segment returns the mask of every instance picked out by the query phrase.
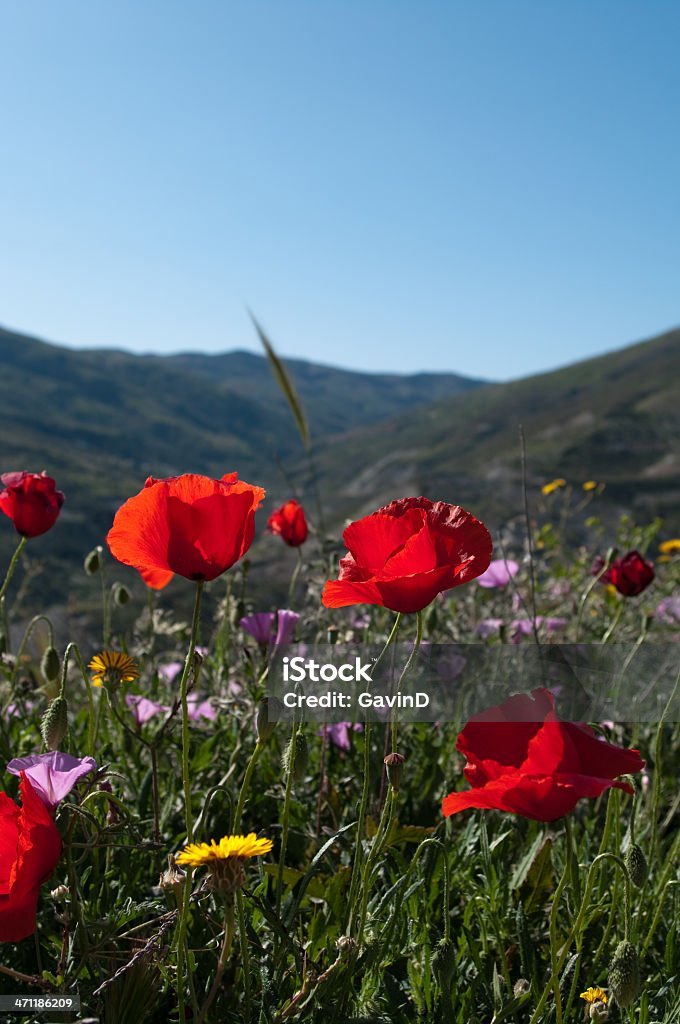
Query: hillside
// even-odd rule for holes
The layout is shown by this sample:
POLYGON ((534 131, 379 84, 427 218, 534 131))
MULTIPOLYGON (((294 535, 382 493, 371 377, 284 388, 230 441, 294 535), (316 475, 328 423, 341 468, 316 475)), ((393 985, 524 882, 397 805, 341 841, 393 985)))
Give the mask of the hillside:
POLYGON ((645 518, 659 513, 673 520, 680 508, 680 329, 650 340, 551 372, 440 401, 344 439, 340 447, 331 441, 319 462, 323 487, 332 490, 344 509, 367 510, 397 493, 425 493, 448 500, 464 502, 495 524, 520 508, 520 451, 517 427, 523 425, 527 446, 530 485, 534 486, 559 475, 579 485, 589 479, 606 482, 605 503, 615 510, 631 510, 645 518))

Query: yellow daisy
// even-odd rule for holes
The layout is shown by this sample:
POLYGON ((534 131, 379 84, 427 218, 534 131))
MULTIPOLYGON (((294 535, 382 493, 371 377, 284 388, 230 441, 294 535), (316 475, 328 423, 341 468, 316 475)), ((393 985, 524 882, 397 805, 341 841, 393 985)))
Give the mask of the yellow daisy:
POLYGON ((680 552, 680 538, 675 538, 662 542, 659 546, 659 550, 666 555, 671 554, 676 552, 680 552))
POLYGON ((140 674, 136 661, 127 654, 108 650, 104 650, 93 657, 88 666, 92 673, 91 677, 93 685, 100 686, 107 684, 117 685, 118 684, 132 682, 139 678, 140 674))
POLYGON ((270 839, 256 837, 256 833, 250 833, 246 836, 240 835, 223 836, 217 843, 214 839, 207 843, 193 843, 188 845, 176 856, 176 863, 195 867, 206 866, 210 872, 209 884, 212 889, 227 893, 232 893, 243 886, 245 880, 244 863, 250 858, 269 853, 274 845, 270 839))
POLYGON ((566 486, 566 480, 562 478, 557 478, 552 481, 542 486, 541 490, 542 494, 547 495, 551 494, 556 490, 562 487, 566 486))
POLYGON ((588 492, 593 490, 597 488, 597 482, 592 480, 587 480, 589 481, 584 482, 582 486, 583 490, 588 492))
POLYGON ((597 1002, 608 1003, 608 996, 602 988, 596 987, 589 987, 586 991, 580 994, 580 998, 584 999, 587 1003, 591 1004, 597 1002))

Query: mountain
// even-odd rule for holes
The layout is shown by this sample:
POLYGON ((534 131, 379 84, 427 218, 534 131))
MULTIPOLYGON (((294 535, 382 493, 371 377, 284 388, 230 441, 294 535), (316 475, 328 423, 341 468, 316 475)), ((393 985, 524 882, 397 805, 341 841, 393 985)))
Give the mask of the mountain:
POLYGON ((528 482, 535 495, 540 484, 560 476, 579 487, 588 479, 606 483, 603 504, 612 514, 625 510, 647 519, 659 513, 672 521, 680 509, 680 330, 674 330, 650 340, 554 371, 448 398, 343 438, 341 445, 330 439, 318 463, 322 489, 333 493, 337 506, 353 515, 370 510, 397 494, 424 494, 465 505, 495 525, 522 508, 519 426, 523 427, 527 451, 528 482))
MULTIPOLYGON (((84 553, 103 538, 121 501, 139 490, 148 474, 159 477, 194 471, 216 476, 235 469, 243 479, 266 485, 273 500, 289 496, 286 474, 302 457, 302 448, 288 408, 273 379, 266 358, 241 351, 215 355, 139 356, 116 350, 73 350, 0 328, 0 472, 15 469, 48 470, 68 497, 58 527, 30 548, 69 577, 74 566, 80 566, 84 553)), ((314 440, 322 451, 329 436, 339 436, 441 398, 479 388, 483 382, 449 374, 388 375, 360 373, 294 360, 286 364, 307 412, 314 440)), ((8 522, 0 525, 0 558, 5 565, 15 539, 8 522)), ((51 581, 56 575, 52 570, 39 578, 53 600, 60 597, 51 581)))

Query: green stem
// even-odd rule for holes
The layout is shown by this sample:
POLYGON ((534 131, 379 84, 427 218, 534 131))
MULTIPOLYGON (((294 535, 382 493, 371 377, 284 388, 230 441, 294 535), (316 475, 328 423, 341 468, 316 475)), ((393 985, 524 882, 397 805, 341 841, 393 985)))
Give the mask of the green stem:
MULTIPOLYGON (((422 642, 423 632, 423 615, 421 610, 416 613, 416 636, 412 650, 401 674, 397 686, 397 696, 399 695, 403 682, 407 675, 417 655, 422 642)), ((395 717, 392 721, 391 726, 392 751, 396 752, 397 746, 398 716, 395 710, 395 717)))
POLYGON ((20 665, 21 658, 33 630, 39 621, 43 621, 46 623, 48 632, 48 646, 54 647, 54 633, 51 621, 46 615, 38 614, 32 618, 27 627, 18 648, 15 659, 15 663, 12 675, 12 682, 13 684, 20 665))
MULTIPOLYGON (((180 684, 182 715, 182 767, 187 843, 193 842, 193 820, 191 802, 191 786, 189 764, 190 742, 187 694, 188 678, 192 669, 200 619, 200 608, 204 581, 197 581, 189 647, 185 661, 180 684)), ((184 999, 184 955, 189 904, 191 889, 191 871, 187 870, 177 932, 177 993, 180 1024, 184 1024, 186 1019, 184 999)))
POLYGON ((237 834, 241 826, 241 819, 245 802, 254 770, 255 767, 265 745, 259 738, 247 765, 233 818, 232 833, 237 834))
POLYGON ((296 587, 303 563, 302 550, 299 545, 296 549, 297 558, 295 567, 291 576, 288 594, 288 602, 290 607, 292 607, 296 587))
POLYGON ((283 887, 283 878, 289 828, 289 814, 297 750, 297 741, 298 723, 294 722, 291 734, 286 782, 282 820, 281 844, 277 871, 276 890, 276 913, 280 918, 283 887))
MULTIPOLYGON (((349 912, 348 935, 351 929, 360 874, 360 867, 363 855, 362 845, 370 787, 370 722, 366 721, 364 728, 364 768, 361 800, 359 810, 357 825, 357 839, 348 902, 349 912)), ((401 613, 397 613, 392 629, 385 644, 372 669, 373 675, 391 644, 395 641, 398 632, 401 619, 401 613)))
POLYGON ((364 868, 359 920, 357 930, 357 948, 361 948, 367 912, 368 901, 371 885, 371 877, 374 865, 382 849, 390 828, 395 800, 395 791, 390 787, 383 809, 379 825, 364 868))
POLYGON ((229 897, 225 908, 224 927, 224 937, 215 975, 212 986, 198 1015, 197 1024, 203 1024, 209 1009, 219 989, 232 946, 235 928, 234 908, 233 899, 229 897))
POLYGON ((27 541, 26 536, 21 536, 19 543, 10 561, 8 569, 4 581, 0 587, 0 601, 4 598, 6 592, 16 567, 19 558, 27 541))

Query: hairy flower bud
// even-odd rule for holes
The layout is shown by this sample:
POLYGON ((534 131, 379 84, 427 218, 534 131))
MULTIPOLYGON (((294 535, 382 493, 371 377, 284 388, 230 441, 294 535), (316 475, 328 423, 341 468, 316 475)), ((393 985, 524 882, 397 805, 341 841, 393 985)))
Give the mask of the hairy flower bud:
POLYGON ((62 697, 56 697, 46 709, 41 721, 41 732, 44 743, 48 750, 57 750, 66 734, 68 726, 67 713, 68 707, 66 699, 62 697))
POLYGON ((283 755, 283 766, 286 774, 290 772, 294 781, 298 782, 303 779, 307 768, 309 754, 307 741, 303 732, 297 729, 287 745, 283 755))
POLYGON ((636 947, 629 941, 623 940, 618 945, 610 965, 608 977, 610 991, 619 1006, 624 1009, 631 1005, 638 995, 641 989, 639 959, 636 947))
POLYGON ((49 682, 55 682, 59 677, 61 669, 61 664, 59 654, 53 646, 48 646, 45 650, 42 657, 40 666, 42 675, 49 682))
POLYGON ((648 867, 646 858, 639 844, 633 843, 627 849, 624 860, 629 873, 630 878, 634 885, 639 888, 643 886, 648 876, 648 867))
POLYGON ((403 755, 397 752, 393 752, 384 757, 384 764, 386 768, 387 778, 392 788, 396 793, 399 790, 403 773, 403 765, 406 759, 403 755))
POLYGON ((102 563, 102 557, 103 551, 102 547, 99 545, 92 549, 84 560, 83 566, 87 575, 94 575, 100 570, 102 563))
POLYGON ((277 698, 273 697, 265 697, 259 702, 256 714, 255 724, 257 736, 260 743, 266 743, 273 733, 278 723, 270 720, 274 712, 279 713, 283 706, 277 698))
POLYGON ((453 980, 456 965, 455 954, 455 946, 451 939, 442 938, 437 944, 431 958, 431 965, 432 971, 440 987, 446 990, 450 989, 451 984, 453 980))

